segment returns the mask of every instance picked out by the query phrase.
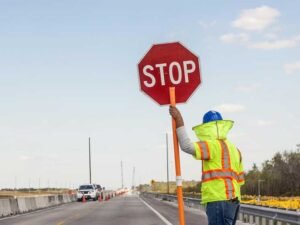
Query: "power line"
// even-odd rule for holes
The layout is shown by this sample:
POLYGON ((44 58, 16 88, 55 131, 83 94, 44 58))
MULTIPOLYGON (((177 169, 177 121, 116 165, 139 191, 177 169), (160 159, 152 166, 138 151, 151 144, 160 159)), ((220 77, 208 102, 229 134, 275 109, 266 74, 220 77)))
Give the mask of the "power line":
POLYGON ((135 185, 135 167, 133 167, 132 181, 132 189, 134 189, 135 185))
POLYGON ((90 136, 89 139, 89 182, 91 185, 92 181, 91 166, 91 147, 90 136))

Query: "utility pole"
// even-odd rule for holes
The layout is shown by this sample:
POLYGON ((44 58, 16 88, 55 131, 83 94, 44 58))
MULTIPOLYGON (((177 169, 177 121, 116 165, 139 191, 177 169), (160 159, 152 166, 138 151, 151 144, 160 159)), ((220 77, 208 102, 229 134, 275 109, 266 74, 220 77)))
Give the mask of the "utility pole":
POLYGON ((31 184, 31 179, 29 177, 29 187, 28 191, 30 194, 31 184))
POLYGON ((16 192, 17 186, 17 176, 15 176, 14 179, 14 189, 16 192))
POLYGON ((121 185, 122 189, 124 188, 123 177, 123 163, 121 160, 121 183, 122 187, 121 185))
POLYGON ((89 139, 89 182, 91 185, 92 181, 91 166, 91 147, 90 136, 89 139))
POLYGON ((132 181, 132 189, 134 189, 135 185, 135 167, 133 167, 132 181))
POLYGON ((258 201, 259 203, 261 198, 260 187, 260 183, 263 182, 264 182, 264 180, 260 180, 259 178, 258 183, 258 201))
POLYGON ((17 188, 17 176, 15 176, 14 183, 14 190, 16 196, 17 188))
POLYGON ((167 166, 167 192, 169 195, 169 156, 168 151, 169 153, 168 148, 168 133, 166 133, 166 156, 167 164, 166 162, 167 166))

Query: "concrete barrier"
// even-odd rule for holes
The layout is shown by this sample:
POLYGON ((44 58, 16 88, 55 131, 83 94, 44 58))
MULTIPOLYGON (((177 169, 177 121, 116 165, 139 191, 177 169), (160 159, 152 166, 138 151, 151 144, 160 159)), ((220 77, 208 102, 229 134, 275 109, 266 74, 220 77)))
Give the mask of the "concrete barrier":
POLYGON ((71 202, 70 196, 68 195, 63 195, 63 203, 67 203, 71 202))
POLYGON ((14 215, 19 213, 19 209, 17 199, 13 198, 15 199, 9 199, 10 203, 11 210, 11 214, 14 215))
POLYGON ((35 198, 36 197, 29 197, 25 198, 26 207, 28 211, 32 211, 37 209, 35 198))
POLYGON ((58 202, 61 203, 63 202, 63 195, 58 195, 58 202))
POLYGON ((5 217, 21 213, 24 213, 36 210, 59 205, 76 201, 76 195, 69 195, 65 194, 63 195, 44 196, 26 197, 22 197, 7 199, 0 199, 0 217, 5 217))
POLYGON ((46 196, 40 196, 35 198, 36 203, 36 207, 39 209, 42 208, 49 207, 48 197, 46 196))
POLYGON ((21 213, 29 212, 28 211, 26 204, 26 198, 24 197, 21 197, 17 198, 17 202, 19 211, 21 213))
POLYGON ((48 196, 48 202, 49 206, 54 206, 59 204, 58 196, 48 196))
POLYGON ((10 205, 10 200, 8 199, 0 199, 0 215, 1 217, 6 216, 8 216, 12 214, 12 211, 10 205))

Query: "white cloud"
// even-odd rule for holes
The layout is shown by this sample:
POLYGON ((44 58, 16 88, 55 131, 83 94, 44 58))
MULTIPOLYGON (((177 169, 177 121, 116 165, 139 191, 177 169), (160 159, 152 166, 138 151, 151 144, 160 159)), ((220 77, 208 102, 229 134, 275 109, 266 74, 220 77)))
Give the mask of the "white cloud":
POLYGON ((259 88, 260 88, 261 85, 259 84, 249 84, 247 85, 240 85, 235 88, 236 91, 244 92, 248 92, 255 91, 259 88))
POLYGON ((270 126, 274 124, 274 122, 272 121, 262 120, 258 120, 257 124, 259 125, 257 126, 270 126))
POLYGON ((248 48, 253 48, 267 50, 279 49, 290 48, 296 47, 299 43, 299 40, 294 38, 292 38, 290 39, 277 40, 271 41, 266 41, 253 43, 249 44, 248 48))
POLYGON ((244 43, 248 41, 249 39, 248 35, 243 33, 238 34, 228 33, 230 34, 225 34, 220 37, 220 39, 222 42, 231 44, 232 43, 244 43))
POLYGON ((277 10, 268 6, 263 6, 253 9, 251 9, 243 10, 239 17, 235 21, 231 22, 234 27, 246 30, 253 31, 259 31, 263 30, 272 24, 280 14, 281 13, 277 10))
POLYGON ((216 21, 207 22, 205 21, 199 20, 198 23, 202 28, 206 29, 211 27, 215 25, 216 23, 216 21))
POLYGON ((300 70, 300 61, 292 63, 288 63, 284 65, 284 69, 287 74, 291 74, 299 70, 300 70))
POLYGON ((243 105, 237 104, 223 104, 221 105, 220 105, 214 108, 216 109, 216 110, 221 112, 224 113, 228 113, 241 112, 245 110, 245 107, 243 105))
POLYGON ((250 41, 249 36, 246 34, 242 33, 240 34, 225 34, 220 37, 221 41, 227 44, 241 44, 246 47, 251 48, 265 50, 272 50, 279 49, 292 48, 297 47, 300 43, 300 36, 296 36, 286 39, 278 39, 277 40, 275 36, 272 36, 272 41, 269 36, 268 40, 256 42, 250 41))
MULTIPOLYGON (((288 38, 280 39, 277 35, 278 31, 278 27, 272 26, 266 33, 264 32, 261 33, 262 40, 256 40, 258 41, 250 40, 249 34, 245 33, 240 33, 236 34, 232 33, 224 34, 220 36, 220 40, 224 43, 229 44, 239 44, 249 48, 267 50, 293 48, 298 46, 300 42, 300 35, 288 38)), ((243 10, 238 18, 232 22, 232 26, 245 30, 250 31, 262 31, 269 27, 273 24, 280 15, 280 13, 277 9, 266 6, 262 6, 257 8, 251 9, 243 10)))

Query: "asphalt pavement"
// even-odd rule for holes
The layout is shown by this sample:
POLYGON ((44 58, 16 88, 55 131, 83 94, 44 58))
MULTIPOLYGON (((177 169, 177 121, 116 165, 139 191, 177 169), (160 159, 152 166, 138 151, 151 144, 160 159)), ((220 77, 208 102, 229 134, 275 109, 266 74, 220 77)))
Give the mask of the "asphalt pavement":
MULTIPOLYGON (((135 195, 126 195, 128 196, 119 197, 103 202, 98 202, 89 201, 85 203, 77 202, 67 204, 57 207, 43 210, 36 212, 21 215, 8 218, 0 219, 0 225, 178 225, 178 220, 177 207, 174 205, 161 202, 160 200, 147 198, 142 199, 135 195)), ((196 209, 186 209, 185 215, 186 219, 186 225, 206 225, 207 221, 204 213, 196 209)))

